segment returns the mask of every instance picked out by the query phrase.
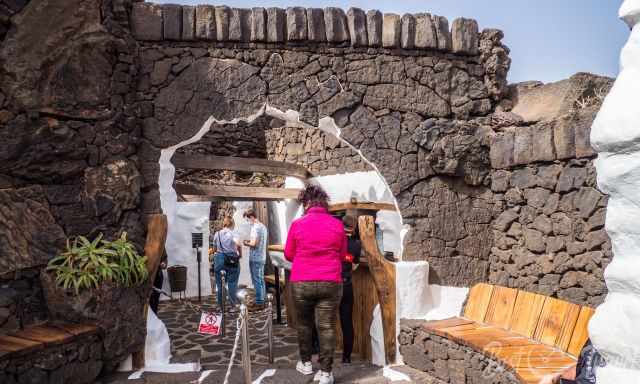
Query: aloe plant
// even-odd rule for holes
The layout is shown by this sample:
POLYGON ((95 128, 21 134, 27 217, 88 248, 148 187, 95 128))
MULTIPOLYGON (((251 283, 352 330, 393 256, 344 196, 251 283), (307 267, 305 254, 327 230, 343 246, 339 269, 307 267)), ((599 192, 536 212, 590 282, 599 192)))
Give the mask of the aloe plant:
POLYGON ((109 282, 125 288, 142 284, 148 277, 146 266, 147 258, 138 254, 132 243, 127 240, 127 235, 124 231, 119 238, 113 241, 104 240, 101 233, 92 242, 83 236, 79 236, 72 241, 67 240, 66 250, 51 260, 46 269, 55 273, 55 281, 57 285, 67 289, 73 288, 77 294, 84 289, 98 288, 102 283, 109 282))

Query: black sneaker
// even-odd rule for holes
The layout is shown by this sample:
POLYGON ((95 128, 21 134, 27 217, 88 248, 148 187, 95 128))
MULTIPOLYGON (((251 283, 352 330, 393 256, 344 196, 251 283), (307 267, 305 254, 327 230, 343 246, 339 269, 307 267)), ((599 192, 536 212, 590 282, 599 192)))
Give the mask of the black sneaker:
POLYGON ((351 364, 351 358, 346 356, 343 356, 342 359, 342 364, 351 364))

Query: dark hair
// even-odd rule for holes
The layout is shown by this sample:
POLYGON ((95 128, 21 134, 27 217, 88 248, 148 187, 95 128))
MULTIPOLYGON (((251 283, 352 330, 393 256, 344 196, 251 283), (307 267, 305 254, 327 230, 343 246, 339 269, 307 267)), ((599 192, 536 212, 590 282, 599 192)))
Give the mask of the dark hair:
POLYGON ((248 218, 257 218, 257 216, 254 210, 250 208, 243 213, 243 217, 248 218))
POLYGON ((301 191, 298 197, 298 201, 306 208, 304 209, 315 207, 320 207, 328 209, 329 197, 322 187, 315 185, 309 185, 301 191))
POLYGON ((356 229, 357 223, 357 218, 351 215, 346 215, 342 217, 342 222, 345 228, 356 229))

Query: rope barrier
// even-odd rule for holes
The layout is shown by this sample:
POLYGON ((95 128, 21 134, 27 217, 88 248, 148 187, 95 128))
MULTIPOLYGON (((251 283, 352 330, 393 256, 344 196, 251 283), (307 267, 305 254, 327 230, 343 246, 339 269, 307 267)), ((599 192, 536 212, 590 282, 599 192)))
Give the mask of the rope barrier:
POLYGON ((224 379, 223 384, 228 384, 229 377, 231 373, 231 371, 235 358, 237 350, 239 343, 241 332, 243 325, 244 316, 241 312, 237 320, 237 328, 233 347, 229 363, 226 374, 224 379))
POLYGON ((266 330, 269 325, 269 321, 272 319, 267 319, 262 326, 263 327, 259 327, 255 324, 257 324, 261 321, 258 319, 257 319, 252 324, 256 331, 261 332, 265 330, 266 330))
MULTIPOLYGON (((246 292, 243 290, 239 296, 242 303, 240 312, 236 321, 236 332, 231 355, 227 368, 223 384, 228 384, 231 371, 234 363, 241 336, 243 340, 243 371, 245 383, 251 383, 251 368, 248 331, 251 325, 257 332, 268 331, 268 355, 269 363, 273 364, 273 332, 272 328, 273 320, 273 308, 272 306, 273 298, 271 294, 267 294, 268 307, 260 311, 254 311, 261 314, 267 313, 267 318, 261 326, 257 326, 261 322, 260 318, 250 322, 248 310, 245 304, 247 299, 246 292)), ((188 300, 185 302, 188 307, 196 312, 202 312, 203 305, 197 306, 188 300)))

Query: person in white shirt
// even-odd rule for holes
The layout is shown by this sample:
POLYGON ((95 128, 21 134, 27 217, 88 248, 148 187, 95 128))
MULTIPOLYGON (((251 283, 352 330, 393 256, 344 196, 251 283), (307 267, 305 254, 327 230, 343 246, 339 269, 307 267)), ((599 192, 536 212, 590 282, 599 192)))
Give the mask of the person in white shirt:
POLYGON ((259 221, 255 212, 253 209, 249 209, 244 212, 243 217, 247 219, 251 224, 251 234, 249 240, 244 240, 243 244, 250 248, 249 256, 251 277, 256 294, 255 304, 259 307, 264 306, 266 291, 264 279, 264 268, 266 261, 267 242, 268 232, 266 226, 259 221))

